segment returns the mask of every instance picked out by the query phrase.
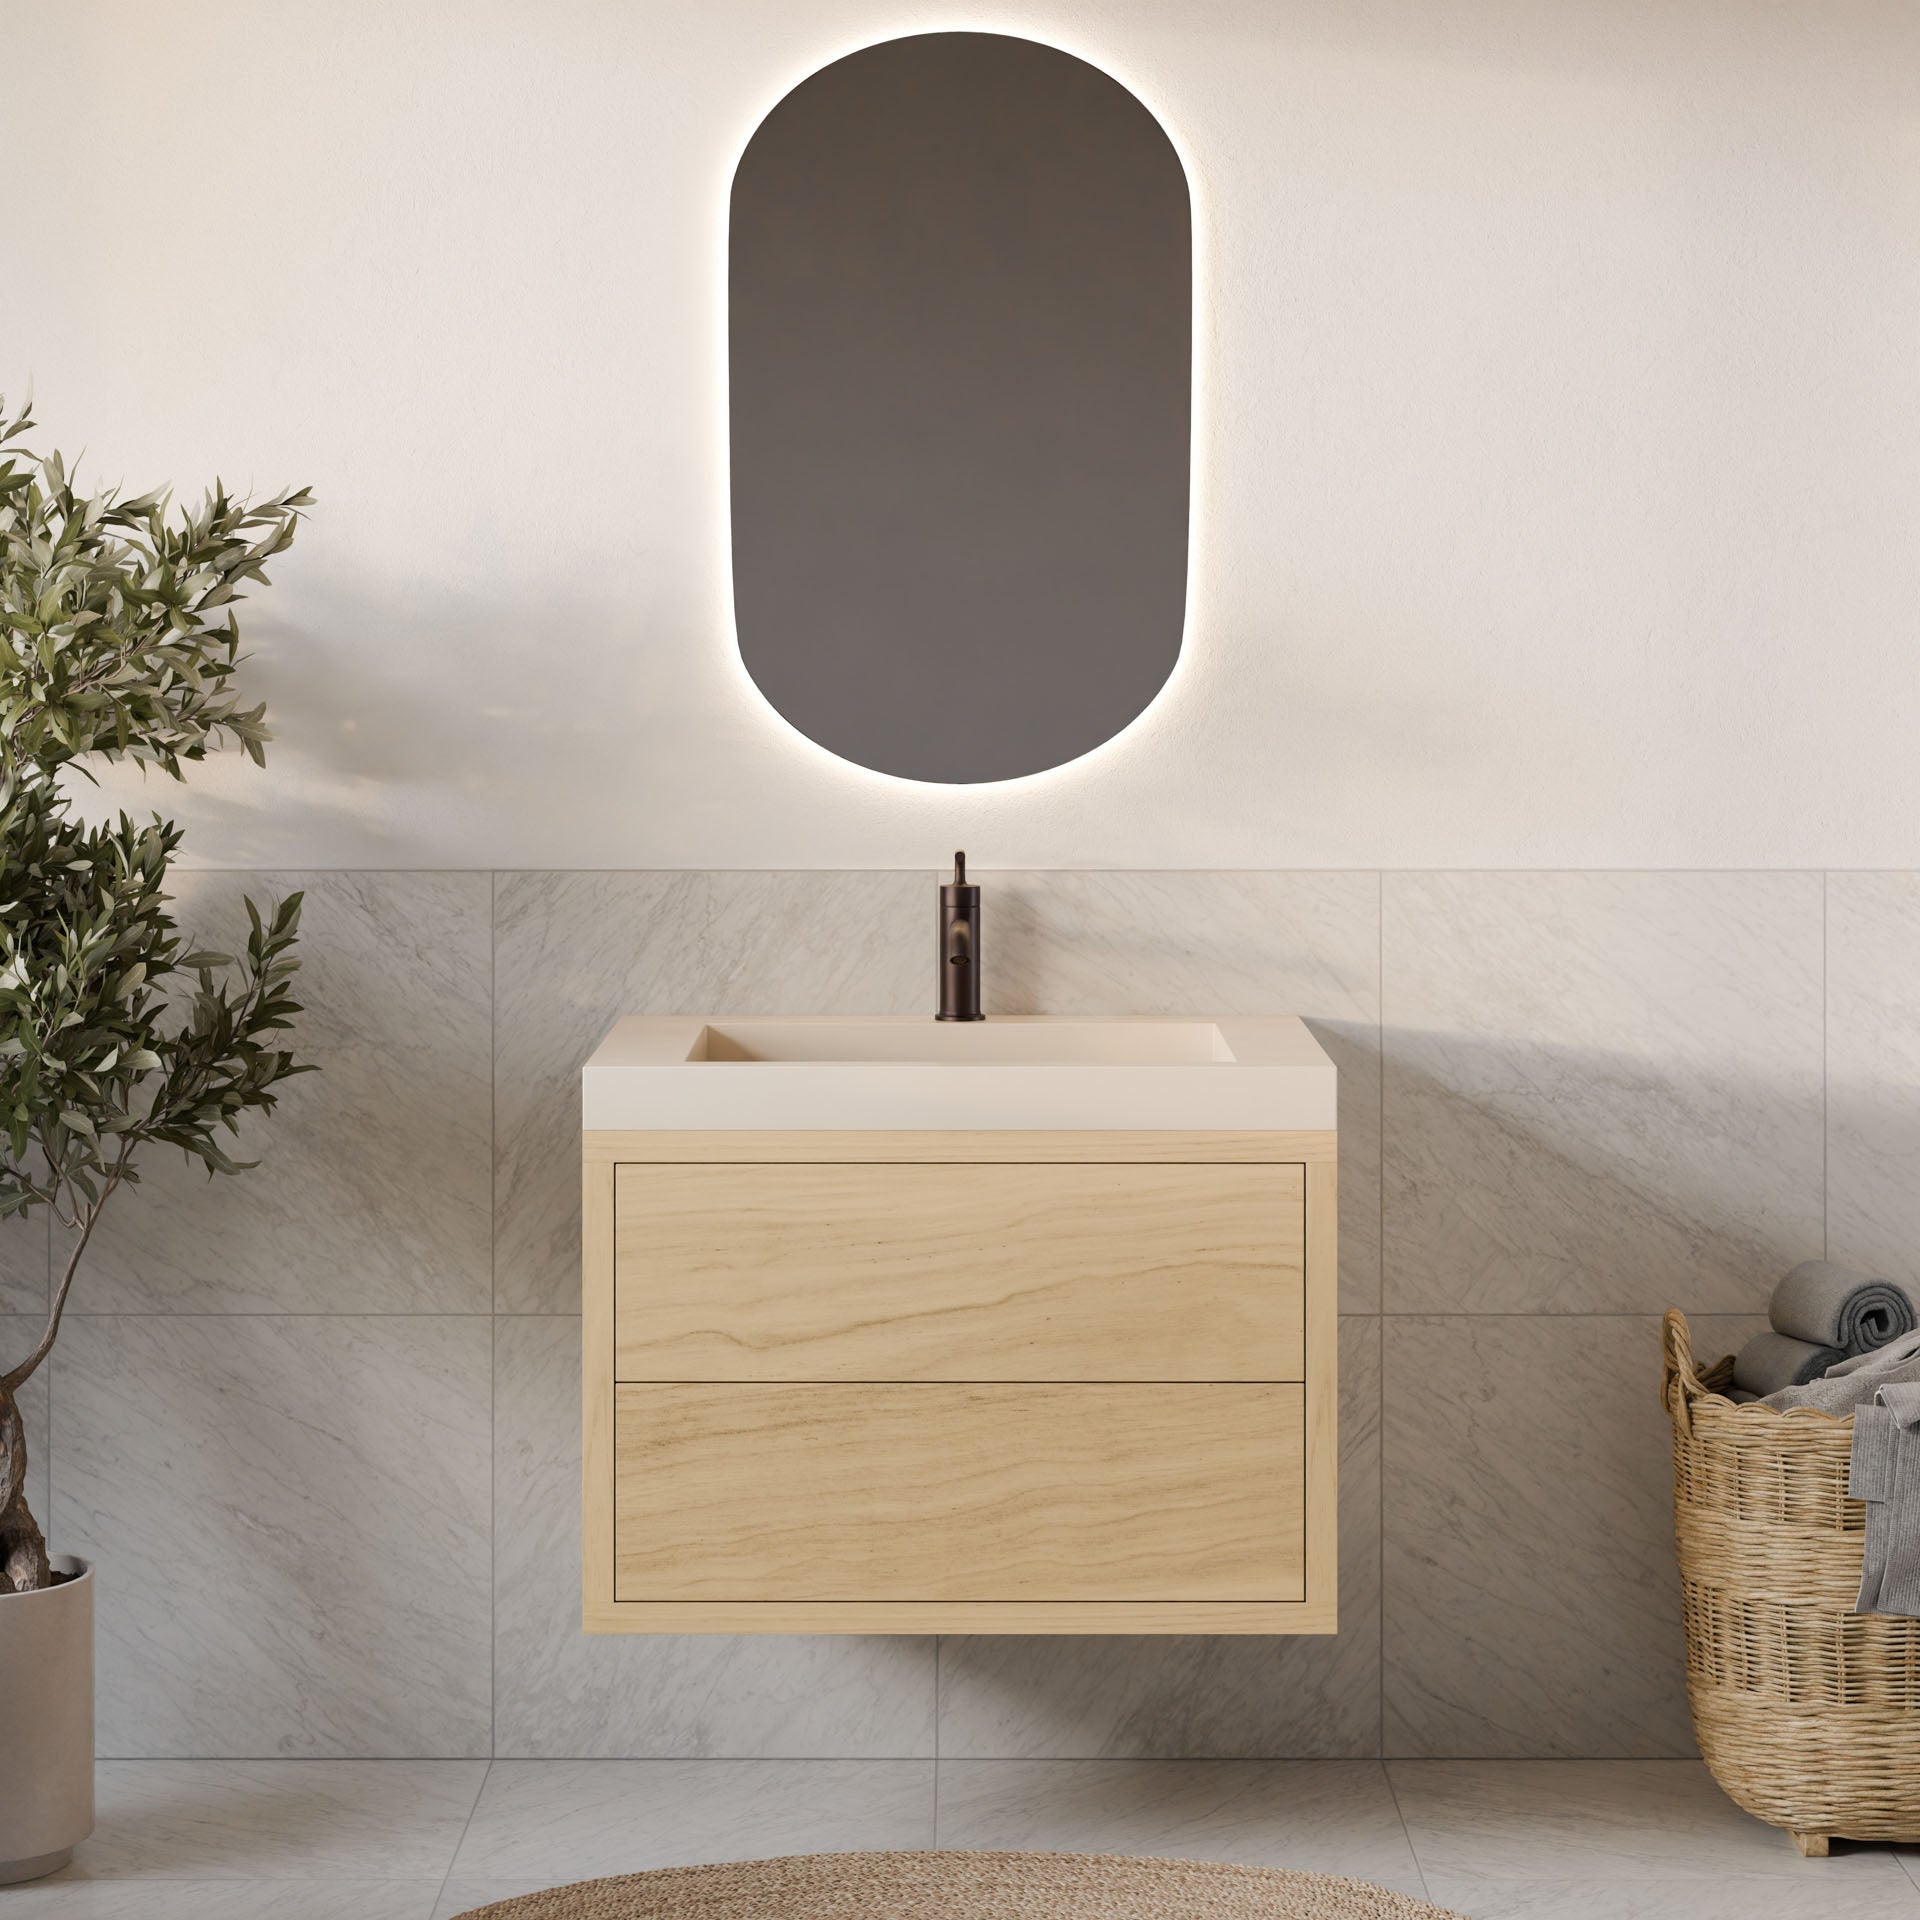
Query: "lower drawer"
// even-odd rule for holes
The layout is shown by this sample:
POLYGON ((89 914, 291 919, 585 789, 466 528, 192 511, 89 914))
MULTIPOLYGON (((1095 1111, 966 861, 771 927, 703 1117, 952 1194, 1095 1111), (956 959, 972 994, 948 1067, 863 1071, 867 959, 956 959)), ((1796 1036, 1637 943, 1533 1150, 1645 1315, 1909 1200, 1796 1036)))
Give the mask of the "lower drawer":
POLYGON ((660 1384, 622 1384, 615 1389, 614 1559, 616 1600, 787 1603, 815 1601, 1298 1601, 1304 1597, 1304 1390, 1299 1384, 660 1384))

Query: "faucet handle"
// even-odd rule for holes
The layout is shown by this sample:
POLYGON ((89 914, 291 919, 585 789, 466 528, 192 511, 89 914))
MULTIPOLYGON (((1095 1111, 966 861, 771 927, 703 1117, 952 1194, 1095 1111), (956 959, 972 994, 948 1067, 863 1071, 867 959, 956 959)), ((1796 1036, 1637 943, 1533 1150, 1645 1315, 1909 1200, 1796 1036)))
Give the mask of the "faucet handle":
POLYGON ((953 878, 941 884, 939 892, 944 907, 959 910, 978 911, 980 890, 977 884, 970 883, 967 878, 965 852, 957 852, 954 857, 953 878))

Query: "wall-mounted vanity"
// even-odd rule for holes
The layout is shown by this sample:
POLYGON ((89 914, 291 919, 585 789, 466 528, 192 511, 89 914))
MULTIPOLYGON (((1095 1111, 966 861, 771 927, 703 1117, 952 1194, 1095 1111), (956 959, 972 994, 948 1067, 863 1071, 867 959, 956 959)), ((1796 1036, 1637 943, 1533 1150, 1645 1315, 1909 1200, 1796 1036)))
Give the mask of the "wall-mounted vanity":
POLYGON ((585 1627, 602 1632, 1330 1633, 1335 1627, 1335 1069, 1297 1019, 752 1020, 625 1019, 584 1068, 585 1627))

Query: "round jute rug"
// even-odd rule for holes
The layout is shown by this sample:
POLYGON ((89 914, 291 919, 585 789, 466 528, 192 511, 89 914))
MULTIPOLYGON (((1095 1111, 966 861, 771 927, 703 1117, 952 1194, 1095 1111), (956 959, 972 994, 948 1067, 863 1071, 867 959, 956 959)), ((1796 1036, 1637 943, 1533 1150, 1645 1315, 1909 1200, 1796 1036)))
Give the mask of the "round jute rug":
POLYGON ((1159 1858, 1047 1853, 932 1851, 829 1854, 666 1869, 554 1888, 474 1909, 459 1920, 1461 1920, 1420 1900, 1356 1880, 1320 1874, 1159 1858))

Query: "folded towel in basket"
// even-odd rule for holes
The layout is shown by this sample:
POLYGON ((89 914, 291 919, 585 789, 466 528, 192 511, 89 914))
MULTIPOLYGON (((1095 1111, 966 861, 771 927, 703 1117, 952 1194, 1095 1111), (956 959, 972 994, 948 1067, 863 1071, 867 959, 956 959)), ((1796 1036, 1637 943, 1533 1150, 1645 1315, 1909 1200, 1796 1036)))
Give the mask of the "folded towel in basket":
POLYGON ((1896 1283, 1823 1260, 1810 1260, 1797 1265, 1776 1288, 1769 1305, 1769 1317, 1774 1331, 1817 1347, 1837 1347, 1850 1355, 1882 1346, 1920 1326, 1912 1295, 1896 1283))
POLYGON ((1781 1411, 1797 1407, 1812 1407, 1842 1418, 1871 1402, 1879 1389, 1920 1383, 1920 1330, 1869 1352, 1841 1360, 1823 1376, 1804 1384, 1790 1385, 1763 1397, 1767 1405, 1781 1411))
POLYGON ((1920 1380, 1878 1387, 1872 1404, 1855 1410, 1848 1493, 1867 1505, 1862 1580, 1856 1606, 1857 1613, 1920 1617, 1920 1380))
POLYGON ((1816 1379, 1849 1356, 1838 1346, 1813 1344, 1774 1330, 1755 1336, 1736 1356, 1732 1383, 1753 1397, 1763 1397, 1816 1379))

